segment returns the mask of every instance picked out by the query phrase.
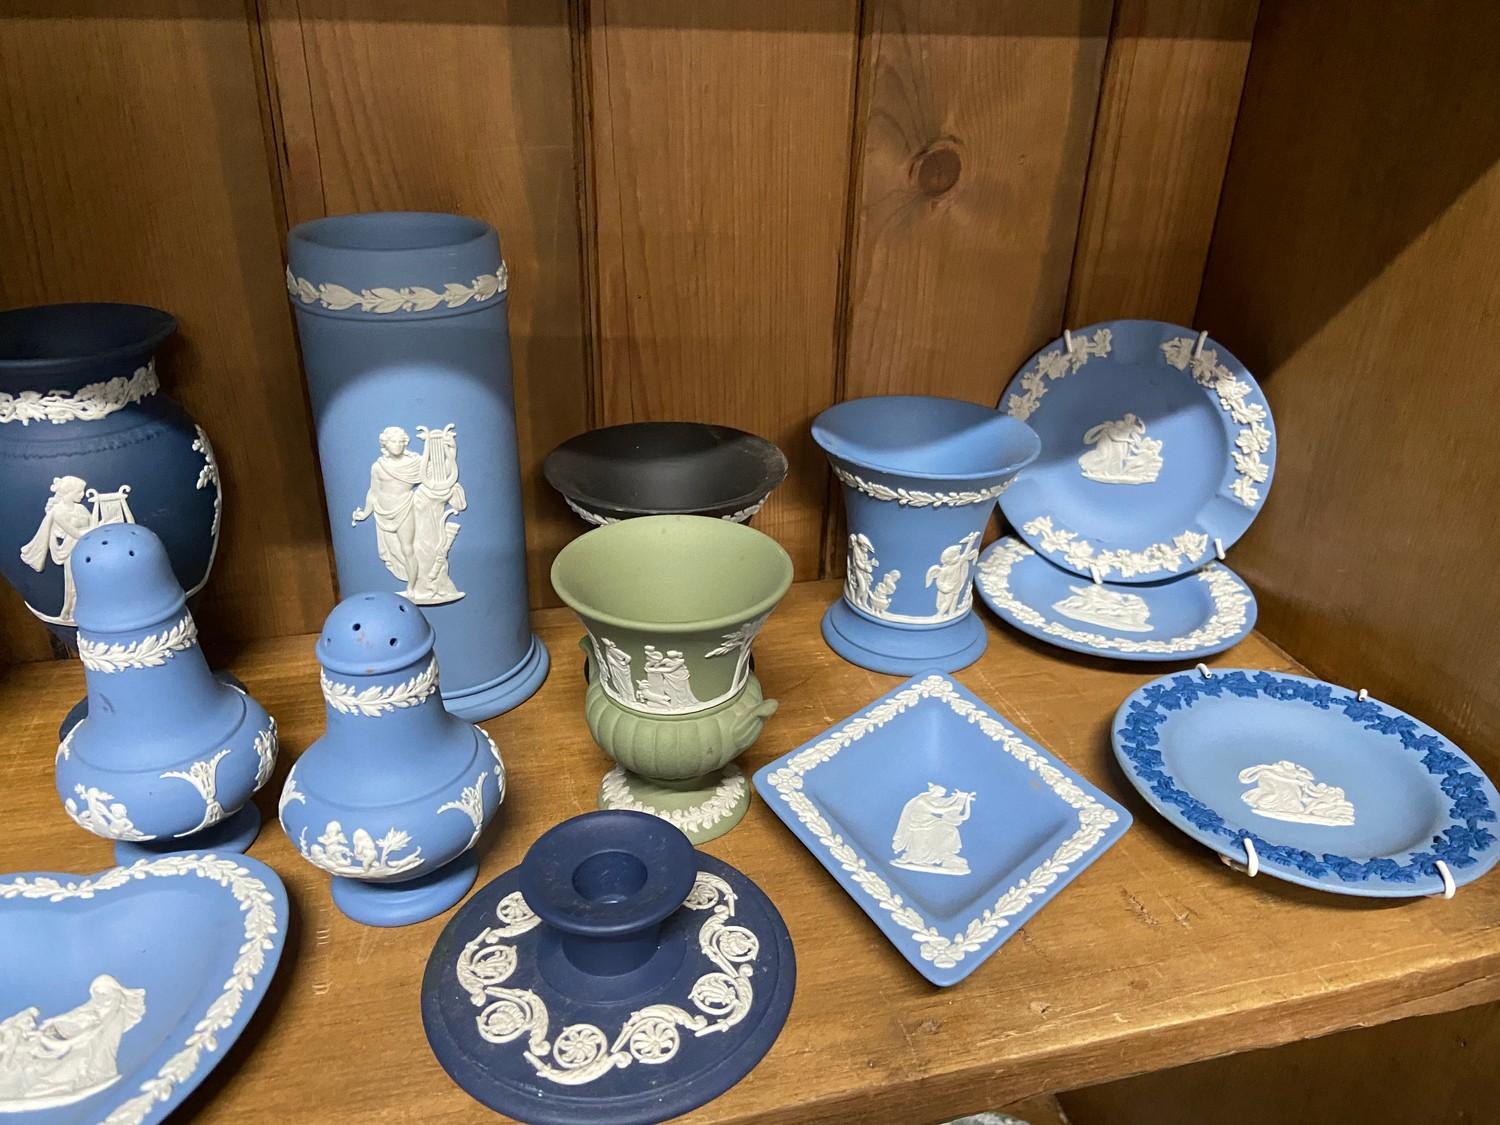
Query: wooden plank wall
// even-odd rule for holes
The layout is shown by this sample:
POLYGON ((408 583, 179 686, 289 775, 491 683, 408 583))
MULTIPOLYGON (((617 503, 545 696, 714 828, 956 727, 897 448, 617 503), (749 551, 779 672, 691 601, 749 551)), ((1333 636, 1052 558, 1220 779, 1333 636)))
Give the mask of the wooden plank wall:
MULTIPOLYGON (((546 573, 557 548, 583 529, 542 482, 539 463, 552 445, 590 426, 657 417, 717 420, 762 432, 787 449, 792 474, 756 522, 788 547, 800 579, 837 571, 839 503, 807 428, 818 410, 844 397, 907 390, 994 401, 1019 362, 1070 323, 1120 315, 1191 315, 1218 197, 1257 3, 1249 0, 446 0, 0 0, 0 303, 115 297, 157 304, 178 314, 183 331, 161 364, 166 385, 213 434, 227 478, 225 539, 200 617, 219 641, 315 630, 335 597, 309 420, 280 273, 286 227, 319 215, 364 209, 431 208, 477 214, 498 226, 511 272, 511 311, 533 603, 554 603, 546 573)), ((8 590, 0 594, 0 661, 49 656, 45 634, 8 590)))

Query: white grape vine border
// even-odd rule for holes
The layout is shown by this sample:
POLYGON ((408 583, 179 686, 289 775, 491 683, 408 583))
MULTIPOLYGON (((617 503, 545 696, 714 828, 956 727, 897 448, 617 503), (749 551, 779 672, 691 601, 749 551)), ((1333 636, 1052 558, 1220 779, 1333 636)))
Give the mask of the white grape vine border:
POLYGON ((422 286, 387 287, 381 286, 354 291, 334 283, 316 283, 294 275, 289 266, 286 272, 288 295, 304 304, 320 303, 322 307, 337 311, 357 308, 362 312, 380 314, 403 312, 427 312, 441 305, 451 309, 459 308, 472 300, 482 304, 508 289, 508 268, 502 260, 496 273, 480 275, 467 285, 455 282, 445 282, 441 291, 422 286))
POLYGON ((420 704, 436 689, 438 681, 437 657, 433 657, 425 669, 404 682, 387 686, 373 685, 359 692, 351 685, 332 680, 325 672, 320 674, 320 681, 324 697, 328 704, 341 713, 373 717, 420 704))
POLYGON ((948 679, 933 674, 862 713, 816 743, 796 753, 768 776, 773 788, 839 867, 918 943, 921 957, 941 968, 951 968, 995 938, 1010 919, 1043 894, 1075 863, 1096 847, 1119 815, 1092 797, 1016 733, 960 695, 948 679), (951 936, 939 932, 914 905, 906 903, 866 861, 856 847, 835 833, 820 809, 802 790, 804 776, 869 733, 926 699, 943 702, 1039 777, 1063 801, 1078 812, 1078 828, 1028 874, 1001 893, 994 903, 951 936))
POLYGON ((1069 530, 1055 529, 1050 516, 1040 516, 1026 522, 1021 529, 1029 536, 1035 536, 1041 549, 1050 554, 1060 554, 1071 568, 1086 575, 1096 568, 1103 577, 1116 572, 1127 578, 1142 574, 1155 574, 1165 570, 1174 573, 1203 558, 1210 548, 1207 534, 1189 531, 1182 531, 1168 543, 1156 543, 1140 551, 1121 549, 1099 551, 1093 544, 1069 530))
POLYGON ((1266 482, 1271 469, 1261 457, 1269 451, 1273 431, 1266 425, 1269 415, 1265 405, 1248 401, 1252 385, 1233 374, 1219 359, 1217 350, 1205 347, 1194 354, 1198 341, 1180 336, 1161 344, 1161 351, 1167 363, 1178 370, 1189 370, 1196 382, 1215 393, 1221 407, 1240 428, 1235 440, 1234 464, 1236 477, 1230 491, 1243 506, 1254 509, 1262 500, 1262 493, 1256 486, 1266 482))
POLYGON ((976 580, 980 590, 1001 610, 1044 634, 1099 650, 1127 653, 1168 655, 1198 651, 1243 633, 1252 596, 1228 568, 1214 562, 1197 573, 1198 580, 1207 583, 1215 611, 1210 619, 1188 634, 1176 638, 1140 640, 1123 637, 1113 637, 1075 629, 1048 617, 1016 597, 1009 587, 1009 577, 1014 564, 1036 552, 1019 540, 1007 539, 1000 542, 979 564, 976 580))
POLYGON ((18 421, 24 426, 34 421, 46 421, 57 425, 71 421, 90 421, 102 419, 159 391, 159 383, 153 359, 129 376, 119 376, 106 381, 86 385, 73 392, 55 390, 47 392, 23 391, 18 394, 0 393, 0 424, 18 421))
POLYGON ((187 651, 195 645, 198 635, 195 623, 190 613, 186 613, 170 628, 158 634, 152 634, 130 643, 107 644, 79 635, 78 649, 81 660, 86 669, 110 675, 125 670, 161 666, 178 652, 187 651))
POLYGON ((231 891, 243 917, 244 939, 223 988, 187 1037, 183 1048, 166 1060, 153 1078, 141 1084, 140 1093, 119 1105, 105 1118, 104 1125, 140 1125, 157 1103, 169 1100, 178 1085, 188 1080, 199 1067, 203 1053, 218 1051, 218 1034, 230 1028, 243 1005, 246 994, 265 984, 259 979, 267 970, 267 953, 275 947, 272 938, 278 931, 274 898, 264 882, 231 860, 217 857, 175 854, 112 869, 92 879, 64 882, 51 877, 19 878, 0 884, 0 899, 43 899, 55 903, 73 899, 85 900, 150 876, 181 876, 189 874, 208 879, 231 891))

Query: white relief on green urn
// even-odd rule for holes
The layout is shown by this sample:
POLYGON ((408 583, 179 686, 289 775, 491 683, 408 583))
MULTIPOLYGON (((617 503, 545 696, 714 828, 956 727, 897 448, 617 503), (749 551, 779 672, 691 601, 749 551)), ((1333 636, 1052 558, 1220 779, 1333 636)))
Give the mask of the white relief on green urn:
POLYGON ((764 614, 759 617, 742 624, 735 629, 722 635, 720 644, 705 653, 705 657, 710 659, 733 654, 735 658, 735 671, 732 690, 737 690, 747 677, 751 646, 770 614, 764 614))
POLYGON ((1258 815, 1277 820, 1333 827, 1355 824, 1355 810, 1342 788, 1317 781, 1311 770, 1287 760, 1250 766, 1238 774, 1240 782, 1255 786, 1241 794, 1242 801, 1258 815))
POLYGON ((945 787, 929 782, 925 791, 908 800, 902 809, 893 838, 894 866, 925 873, 960 876, 970 874, 969 863, 958 853, 963 845, 958 827, 969 819, 975 794, 955 789, 950 793, 945 787))
POLYGON ((131 486, 124 483, 111 493, 89 488, 85 480, 77 476, 65 475, 53 479, 41 519, 33 537, 19 549, 24 565, 41 574, 50 563, 62 566, 64 585, 62 605, 54 616, 27 604, 29 609, 39 619, 53 624, 74 625, 75 588, 72 569, 72 555, 81 536, 100 525, 136 522, 128 502, 131 486))
POLYGON ((454 423, 438 429, 417 426, 417 434, 424 444, 420 454, 409 450, 410 435, 399 426, 387 426, 378 437, 380 455, 371 465, 369 486, 363 505, 352 512, 352 525, 357 525, 374 516, 377 551, 386 568, 406 585, 398 592, 417 605, 440 605, 463 598, 449 574, 449 554, 461 527, 455 517, 468 507, 464 486, 460 484, 454 423))
POLYGON ((1113 591, 1097 583, 1069 587, 1073 594, 1053 603, 1052 610, 1071 619, 1123 632, 1151 632, 1149 606, 1141 596, 1121 591, 1113 591))
POLYGON ((72 1009, 44 1019, 36 1006, 27 1007, 0 1021, 0 1113, 29 1113, 69 1105, 102 1091, 120 1080, 117 1057, 122 1037, 142 1021, 147 1011, 145 989, 126 987, 108 973, 100 973, 89 984, 89 998, 72 1009))
POLYGON ((1162 451, 1163 441, 1147 437, 1145 423, 1136 414, 1127 412, 1122 418, 1105 420, 1085 431, 1082 442, 1092 447, 1078 457, 1079 468, 1085 477, 1101 483, 1131 485, 1152 483, 1156 481, 1163 466, 1162 451))
POLYGON ((693 692, 690 673, 683 653, 676 649, 662 650, 648 644, 644 649, 644 677, 636 681, 636 699, 648 709, 668 713, 679 713, 703 708, 704 704, 693 692))

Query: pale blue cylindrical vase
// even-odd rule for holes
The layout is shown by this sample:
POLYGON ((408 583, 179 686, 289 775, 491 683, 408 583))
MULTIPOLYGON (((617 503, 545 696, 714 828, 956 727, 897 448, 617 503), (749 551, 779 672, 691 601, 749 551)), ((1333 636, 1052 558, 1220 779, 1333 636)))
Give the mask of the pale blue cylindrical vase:
POLYGON ((985 527, 1003 489, 1039 452, 1038 436, 1024 423, 972 402, 930 396, 880 396, 846 401, 823 411, 813 423, 813 438, 823 448, 842 487, 847 517, 847 570, 843 597, 826 612, 821 631, 832 649, 851 662, 876 671, 907 676, 923 670, 955 671, 977 660, 986 647, 986 631, 972 610, 972 577, 985 527))
POLYGON ((337 216, 305 223, 290 231, 288 281, 310 390, 341 594, 392 591, 419 605, 436 633, 445 707, 470 722, 492 717, 520 704, 540 686, 548 669, 548 653, 529 625, 525 549, 508 331, 506 270, 495 229, 478 219, 435 213, 395 212, 337 216))

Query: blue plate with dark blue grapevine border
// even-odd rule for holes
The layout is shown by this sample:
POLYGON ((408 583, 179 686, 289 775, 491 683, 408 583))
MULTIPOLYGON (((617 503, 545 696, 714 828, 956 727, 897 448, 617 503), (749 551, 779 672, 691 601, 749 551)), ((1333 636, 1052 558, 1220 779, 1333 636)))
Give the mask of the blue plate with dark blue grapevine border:
POLYGON ((1111 736, 1119 764, 1147 801, 1177 827, 1236 864, 1304 886, 1350 895, 1393 898, 1445 894, 1486 874, 1500 859, 1500 840, 1494 832, 1500 793, 1475 763, 1446 737, 1401 711, 1349 689, 1311 678, 1246 669, 1201 670, 1160 677, 1128 696, 1115 715, 1111 736))

